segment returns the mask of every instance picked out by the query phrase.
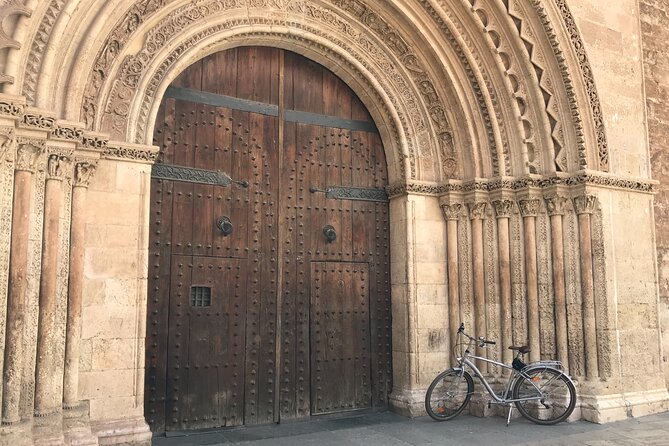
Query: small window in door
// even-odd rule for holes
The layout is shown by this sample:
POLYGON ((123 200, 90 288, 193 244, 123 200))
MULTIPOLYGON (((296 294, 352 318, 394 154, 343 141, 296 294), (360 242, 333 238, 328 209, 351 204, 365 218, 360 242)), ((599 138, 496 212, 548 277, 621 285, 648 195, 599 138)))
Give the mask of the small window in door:
POLYGON ((199 286, 191 286, 191 306, 196 307, 206 307, 211 306, 211 287, 199 286))

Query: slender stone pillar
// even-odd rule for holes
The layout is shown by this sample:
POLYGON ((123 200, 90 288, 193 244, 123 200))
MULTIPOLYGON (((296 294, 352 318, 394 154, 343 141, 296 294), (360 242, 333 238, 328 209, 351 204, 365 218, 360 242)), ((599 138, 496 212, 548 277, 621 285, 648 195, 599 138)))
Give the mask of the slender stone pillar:
POLYGON ((19 407, 22 382, 24 351, 23 339, 26 305, 29 228, 31 205, 32 178, 36 162, 44 150, 43 141, 19 137, 16 165, 15 169, 11 245, 10 251, 9 286, 4 360, 3 383, 2 424, 11 424, 20 421, 20 414, 19 407))
POLYGON ((562 364, 565 370, 569 371, 568 350, 568 338, 566 294, 563 235, 563 217, 569 200, 563 196, 556 195, 546 198, 547 211, 550 217, 552 262, 553 268, 553 284, 555 304, 555 328, 556 338, 557 358, 562 364))
POLYGON ((595 379, 599 377, 596 326, 596 312, 594 298, 594 287, 591 232, 591 215, 595 209, 597 201, 596 196, 586 194, 574 198, 574 205, 578 217, 580 253, 581 287, 582 296, 585 354, 586 379, 595 379))
POLYGON ((536 218, 538 215, 540 207, 540 199, 525 199, 519 201, 519 206, 523 219, 524 239, 525 266, 527 289, 527 317, 529 345, 531 349, 530 356, 530 361, 536 361, 540 359, 540 342, 539 309, 538 288, 537 265, 536 228, 536 218))
POLYGON ((500 291, 501 335, 502 361, 507 364, 512 363, 513 353, 507 348, 513 344, 512 327, 511 286, 510 251, 509 228, 509 222, 513 205, 513 201, 506 199, 498 200, 492 202, 496 213, 498 235, 499 269, 500 291))
MULTIPOLYGON (((468 204, 471 225, 472 249, 472 265, 473 277, 475 336, 486 336, 485 297, 484 264, 483 241, 483 220, 487 206, 487 202, 476 202, 468 204)), ((487 363, 478 360, 477 365, 482 373, 487 373, 487 363)), ((486 352, 478 346, 477 351, 478 356, 486 356, 486 352)))
POLYGON ((457 331, 462 320, 460 315, 458 250, 458 220, 463 204, 455 203, 453 204, 442 204, 441 207, 444 217, 447 221, 447 260, 448 282, 448 295, 449 317, 450 325, 449 330, 450 344, 453 348, 457 340, 457 331))
POLYGON ((44 200, 44 214, 40 287, 36 369, 35 382, 35 416, 44 416, 60 411, 61 407, 61 395, 55 391, 61 387, 55 386, 56 360, 54 353, 54 346, 56 338, 57 278, 60 216, 62 200, 62 189, 63 171, 68 159, 64 156, 59 154, 52 154, 48 156, 47 173, 44 200))
POLYGON ((70 245, 70 257, 67 318, 66 333, 65 362, 63 389, 63 409, 73 409, 79 406, 78 386, 81 325, 83 280, 85 222, 84 218, 87 188, 96 166, 93 162, 77 160, 75 164, 74 176, 73 180, 70 245))

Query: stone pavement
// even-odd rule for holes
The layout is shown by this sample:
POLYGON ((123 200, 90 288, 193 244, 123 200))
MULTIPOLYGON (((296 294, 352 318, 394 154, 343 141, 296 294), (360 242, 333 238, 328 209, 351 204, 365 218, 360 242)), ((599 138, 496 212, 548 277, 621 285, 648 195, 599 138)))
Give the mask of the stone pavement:
POLYGON ((391 412, 378 412, 343 418, 318 419, 307 421, 249 428, 242 428, 184 436, 158 437, 153 439, 153 446, 194 446, 240 444, 246 445, 299 446, 332 446, 355 445, 373 446, 440 445, 539 445, 546 446, 573 445, 604 446, 669 445, 669 412, 602 425, 598 425, 583 421, 559 424, 555 426, 539 426, 520 418, 513 419, 509 427, 505 427, 505 419, 500 417, 478 418, 468 415, 463 415, 451 421, 437 423, 429 418, 408 419, 391 412))

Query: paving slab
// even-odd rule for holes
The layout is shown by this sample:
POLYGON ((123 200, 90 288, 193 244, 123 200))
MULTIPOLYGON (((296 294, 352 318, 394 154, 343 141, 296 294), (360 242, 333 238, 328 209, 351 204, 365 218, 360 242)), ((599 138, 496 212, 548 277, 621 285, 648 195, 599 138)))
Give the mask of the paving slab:
POLYGON ((560 424, 553 426, 539 426, 521 418, 515 418, 507 428, 505 418, 498 417, 478 418, 466 414, 447 422, 436 422, 427 417, 408 419, 392 412, 387 411, 360 414, 337 418, 316 418, 306 421, 242 428, 226 429, 176 436, 158 436, 153 439, 153 446, 207 446, 220 445, 287 446, 335 446, 354 445, 366 446, 471 445, 514 445, 566 446, 571 445, 602 446, 669 446, 669 412, 602 425, 581 421, 560 424))

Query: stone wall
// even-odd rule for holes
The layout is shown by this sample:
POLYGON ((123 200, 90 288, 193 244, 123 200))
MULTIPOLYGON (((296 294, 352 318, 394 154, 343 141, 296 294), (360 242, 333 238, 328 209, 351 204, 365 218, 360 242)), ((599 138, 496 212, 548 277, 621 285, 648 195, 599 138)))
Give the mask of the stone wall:
POLYGON ((666 354, 669 349, 669 228, 667 224, 669 217, 669 151, 669 53, 666 46, 669 41, 669 4, 662 0, 641 0, 640 5, 644 68, 645 72, 644 83, 646 93, 647 121, 649 144, 653 178, 660 181, 654 205, 659 284, 660 313, 662 330, 662 343, 664 352, 662 359, 667 379, 669 379, 669 359, 666 354))

